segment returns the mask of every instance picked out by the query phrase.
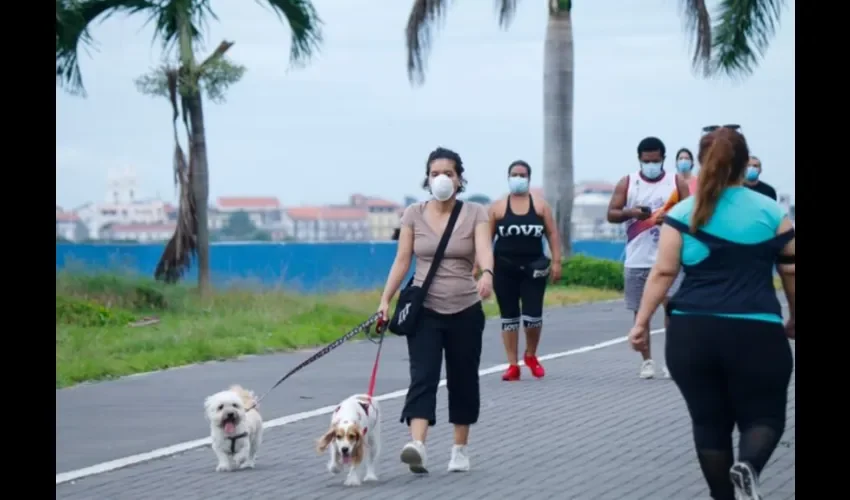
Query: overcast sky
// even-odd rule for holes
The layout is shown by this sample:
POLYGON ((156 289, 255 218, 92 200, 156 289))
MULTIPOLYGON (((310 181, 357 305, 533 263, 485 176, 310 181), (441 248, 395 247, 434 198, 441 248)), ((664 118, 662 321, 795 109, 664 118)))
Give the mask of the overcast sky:
MULTIPOLYGON (((288 70, 289 31, 272 13, 254 2, 212 2, 221 21, 210 23, 208 50, 224 38, 236 42, 228 54, 248 69, 243 79, 230 90, 226 104, 205 104, 209 150, 211 196, 273 195, 287 205, 345 202, 353 191, 400 201, 406 194, 425 197, 419 186, 428 152, 440 145, 458 150, 467 166, 470 192, 495 196, 506 191, 505 169, 513 159, 524 158, 537 170, 531 184, 540 186, 542 166, 542 70, 546 12, 544 0, 524 0, 510 31, 499 30, 492 1, 451 2, 447 22, 437 36, 425 85, 414 89, 407 81, 403 33, 411 2, 396 0, 315 0, 325 24, 323 49, 306 69, 288 70)), ((783 193, 794 193, 795 18, 793 0, 785 11, 781 29, 756 74, 741 84, 695 78, 676 0, 610 0, 577 2, 573 12, 575 43, 575 171, 577 180, 616 179, 637 169, 635 145, 645 136, 657 135, 671 153, 683 145, 695 150, 703 124, 742 123, 753 153, 764 161, 764 179, 783 193)), ((98 48, 80 59, 89 98, 83 99, 56 91, 57 203, 69 208, 105 198, 107 170, 133 166, 139 175, 139 195, 175 199, 171 170, 172 141, 168 101, 138 95, 132 80, 160 62, 161 52, 143 18, 112 18, 93 28, 98 48)))

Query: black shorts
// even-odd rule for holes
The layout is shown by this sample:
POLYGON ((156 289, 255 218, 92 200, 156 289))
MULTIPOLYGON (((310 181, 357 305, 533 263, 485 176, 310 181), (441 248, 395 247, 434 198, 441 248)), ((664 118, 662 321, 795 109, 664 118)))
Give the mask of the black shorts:
POLYGON ((503 257, 498 257, 495 262, 493 283, 502 322, 502 331, 518 331, 521 320, 526 328, 542 327, 542 317, 545 292, 548 280, 548 276, 532 278, 516 263, 503 257))

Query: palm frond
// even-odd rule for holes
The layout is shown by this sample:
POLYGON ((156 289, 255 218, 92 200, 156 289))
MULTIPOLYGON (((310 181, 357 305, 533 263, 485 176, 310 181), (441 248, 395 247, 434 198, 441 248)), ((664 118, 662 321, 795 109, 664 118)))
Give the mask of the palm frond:
POLYGON ((692 62, 694 69, 704 75, 710 75, 712 38, 711 19, 705 0, 681 0, 686 33, 692 38, 691 42, 691 46, 693 50, 693 57, 692 62))
POLYGON ((502 29, 508 29, 515 15, 519 0, 495 0, 497 11, 498 9, 499 24, 502 29))
POLYGON ((89 30, 90 25, 98 18, 105 19, 113 14, 122 12, 130 14, 158 7, 154 3, 148 0, 56 0, 56 68, 57 84, 69 93, 85 96, 85 90, 79 65, 79 51, 87 46, 91 46, 93 42, 89 30))
POLYGON ((712 28, 711 62, 708 67, 710 75, 725 74, 732 78, 739 79, 750 75, 763 57, 779 25, 784 0, 722 0, 717 10, 712 28))
POLYGON ((267 4, 277 15, 281 21, 285 20, 290 27, 291 35, 290 63, 294 65, 302 65, 313 55, 318 52, 322 39, 322 22, 311 0, 255 0, 261 4, 267 4))
POLYGON ((414 84, 424 84, 426 60, 432 44, 434 24, 443 21, 449 0, 415 0, 413 7, 409 16, 406 31, 407 61, 407 69, 409 80, 414 84))
POLYGON ((169 98, 172 108, 172 124, 175 147, 173 158, 174 179, 179 191, 177 224, 173 235, 165 247, 154 273, 155 279, 170 283, 176 283, 190 266, 192 258, 197 254, 197 215, 194 194, 191 189, 191 183, 193 172, 193 161, 190 130, 186 119, 185 98, 179 97, 179 88, 180 70, 171 67, 166 73, 169 98), (189 142, 189 156, 188 161, 180 143, 177 122, 181 115, 178 101, 183 103, 183 116, 189 142))
POLYGON ((56 70, 57 84, 71 94, 86 95, 80 72, 76 47, 78 45, 86 46, 91 44, 92 40, 88 32, 85 28, 85 23, 81 15, 76 9, 76 2, 67 0, 56 0, 56 70), (76 42, 72 41, 76 38, 76 42))
POLYGON ((211 8, 208 0, 159 0, 157 8, 149 10, 148 24, 154 24, 154 42, 158 40, 163 44, 163 48, 168 51, 174 48, 178 42, 180 34, 180 27, 184 21, 188 22, 188 28, 192 41, 198 43, 203 42, 203 34, 208 26, 208 19, 218 20, 217 16, 211 8))

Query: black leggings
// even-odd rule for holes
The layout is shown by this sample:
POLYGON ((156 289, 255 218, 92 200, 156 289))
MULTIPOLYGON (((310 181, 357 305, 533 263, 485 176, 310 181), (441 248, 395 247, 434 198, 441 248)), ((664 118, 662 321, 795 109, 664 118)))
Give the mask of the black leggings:
POLYGON ((733 464, 732 432, 737 423, 740 436, 738 461, 749 463, 757 473, 761 472, 775 449, 785 428, 788 387, 793 367, 793 355, 781 324, 755 320, 735 319, 704 315, 672 315, 667 329, 666 358, 671 375, 685 399, 692 421, 695 446, 702 470, 713 498, 717 500, 734 500, 734 491, 728 472, 733 464))
POLYGON ((496 259, 494 270, 493 289, 496 296, 502 322, 502 331, 518 331, 521 318, 525 328, 541 327, 545 291, 547 284, 547 277, 531 278, 523 269, 501 257, 496 259))
POLYGON ((480 410, 479 370, 485 321, 482 305, 478 303, 458 313, 446 315, 424 309, 415 333, 407 337, 407 341, 410 369, 410 383, 401 417, 402 422, 410 423, 410 419, 417 418, 427 419, 430 425, 436 424, 436 395, 440 379, 443 355, 445 351, 449 422, 453 424, 469 425, 477 422, 480 410))

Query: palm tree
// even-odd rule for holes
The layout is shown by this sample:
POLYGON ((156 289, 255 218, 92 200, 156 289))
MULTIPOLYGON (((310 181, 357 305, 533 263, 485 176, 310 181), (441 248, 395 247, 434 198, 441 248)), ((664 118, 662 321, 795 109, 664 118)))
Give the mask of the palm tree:
MULTIPOLYGON (((162 256, 155 277, 170 282, 176 281, 188 267, 193 255, 197 255, 199 287, 202 294, 211 290, 209 266, 208 191, 208 162, 204 120, 202 90, 210 91, 209 79, 221 75, 225 54, 234 42, 223 41, 211 55, 199 63, 194 52, 202 38, 204 28, 210 19, 218 19, 208 0, 56 0, 57 19, 56 28, 56 62, 57 84, 69 93, 86 96, 78 61, 79 51, 92 43, 88 28, 97 20, 105 20, 115 14, 144 14, 154 26, 156 38, 163 43, 163 49, 178 60, 177 67, 166 71, 163 79, 172 104, 175 141, 174 167, 176 180, 180 186, 180 206, 177 227, 162 256), (183 154, 177 135, 177 118, 182 118, 188 139, 188 158, 183 154)), ((290 62, 296 64, 304 63, 317 51, 321 40, 321 21, 310 0, 256 0, 266 5, 282 20, 287 22, 291 30, 290 62)))
MULTIPOLYGON (((544 49, 543 101, 544 105, 544 197, 554 209, 561 236, 563 254, 569 257, 571 249, 571 221, 574 195, 573 148, 574 53, 571 12, 573 2, 569 0, 547 0, 548 18, 544 49)), ((718 0, 714 22, 710 16, 706 0, 680 0, 686 29, 693 40, 693 66, 704 78, 725 75, 735 79, 751 75, 768 46, 778 24, 785 0, 718 0)), ((406 30, 408 77, 413 85, 424 84, 426 60, 433 37, 433 27, 445 14, 450 0, 414 0, 406 30)), ((517 8, 518 0, 498 0, 499 25, 507 30, 517 8)))

